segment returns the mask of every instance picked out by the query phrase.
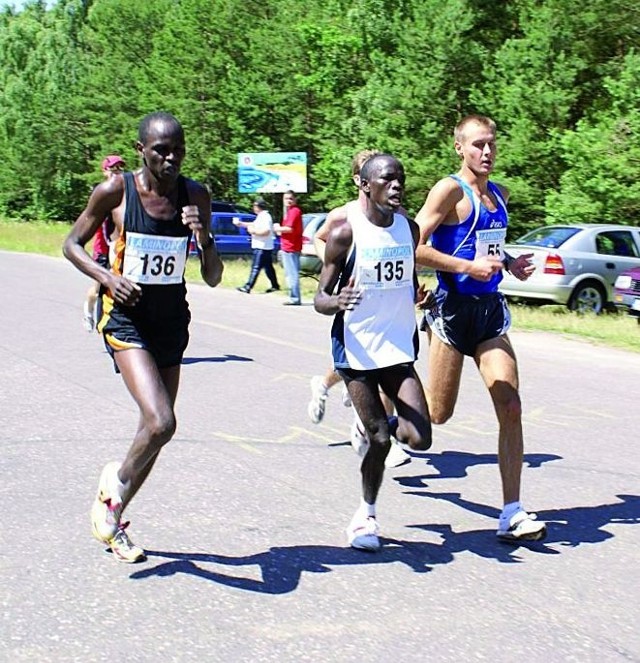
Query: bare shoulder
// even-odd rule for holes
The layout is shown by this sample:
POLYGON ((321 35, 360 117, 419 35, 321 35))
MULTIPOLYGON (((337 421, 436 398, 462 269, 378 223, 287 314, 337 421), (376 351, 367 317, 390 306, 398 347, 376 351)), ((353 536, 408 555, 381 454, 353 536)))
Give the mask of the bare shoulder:
POLYGON ((351 225, 348 221, 345 213, 344 217, 337 218, 328 230, 328 239, 340 246, 350 246, 351 244, 353 235, 351 225))
POLYGON ((456 202, 463 198, 464 193, 459 183, 452 177, 446 177, 439 180, 432 188, 429 193, 429 197, 434 197, 443 200, 447 200, 456 202))
POLYGON ((347 210, 346 205, 342 205, 342 206, 334 208, 328 212, 325 222, 320 227, 316 233, 314 239, 322 242, 326 242, 333 229, 343 224, 347 218, 347 210))
POLYGON ((347 220, 347 204, 331 209, 328 214, 324 225, 326 226, 329 231, 330 231, 335 227, 343 223, 347 220))
POLYGON ((115 173, 105 180, 101 182, 93 189, 88 207, 96 207, 100 209, 100 213, 114 209, 120 205, 124 197, 125 187, 125 181, 122 173, 115 173))
POLYGON ((459 183, 451 177, 445 177, 438 181, 431 189, 428 194, 424 204, 417 214, 416 219, 422 234, 429 234, 435 230, 440 223, 446 223, 452 220, 456 220, 459 215, 456 211, 456 207, 464 199, 464 193, 459 183))
POLYGON ((188 194, 190 199, 195 199, 204 197, 209 198, 209 193, 206 187, 201 183, 197 181, 186 177, 184 178, 188 194))

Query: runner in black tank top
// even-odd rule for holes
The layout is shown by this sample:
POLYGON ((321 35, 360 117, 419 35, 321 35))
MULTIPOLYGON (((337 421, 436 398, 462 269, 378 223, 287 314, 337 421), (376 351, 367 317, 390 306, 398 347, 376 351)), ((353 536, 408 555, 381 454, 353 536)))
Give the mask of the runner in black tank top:
MULTIPOLYGON (((133 173, 125 173, 125 209, 122 233, 117 242, 113 270, 137 282, 142 290, 140 300, 133 307, 115 303, 109 291, 103 297, 104 316, 97 327, 103 336, 107 350, 113 358, 115 352, 131 346, 150 350, 160 368, 179 364, 188 342, 188 326, 190 318, 183 272, 177 269, 185 264, 191 233, 191 229, 183 224, 178 213, 169 221, 156 219, 150 216, 143 207, 135 183, 133 173)), ((181 210, 189 201, 184 177, 179 176, 177 183, 178 196, 177 209, 181 210)))
POLYGON ((207 188, 180 175, 180 168, 185 155, 184 131, 178 120, 168 113, 154 113, 141 120, 136 147, 144 165, 134 173, 118 174, 96 187, 65 241, 63 252, 78 269, 99 282, 106 292, 100 328, 115 365, 139 409, 139 423, 131 445, 123 461, 109 463, 103 468, 90 516, 94 537, 108 545, 116 560, 129 563, 144 560, 144 551, 129 540, 121 515, 149 474, 163 446, 173 437, 176 427, 174 405, 178 389, 182 356, 188 341, 189 312, 184 276, 189 240, 192 233, 197 243, 202 279, 212 288, 221 282, 223 267, 210 234, 211 201, 207 188), (112 271, 93 261, 84 248, 104 219, 110 213, 118 229, 119 237, 112 271))

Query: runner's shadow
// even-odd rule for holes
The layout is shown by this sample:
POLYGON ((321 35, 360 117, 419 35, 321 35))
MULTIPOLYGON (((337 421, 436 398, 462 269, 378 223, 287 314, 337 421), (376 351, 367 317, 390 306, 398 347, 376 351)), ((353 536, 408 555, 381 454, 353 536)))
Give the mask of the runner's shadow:
MULTIPOLYGON (((536 516, 547 524, 548 533, 544 544, 558 544, 562 546, 574 547, 589 543, 601 543, 616 536, 605 529, 609 525, 622 525, 640 524, 640 495, 617 495, 619 502, 594 506, 584 506, 538 511, 536 516)), ((463 499, 459 493, 441 493, 408 491, 408 494, 443 500, 469 511, 498 520, 500 513, 500 509, 486 505, 476 503, 463 499)), ((462 549, 475 550, 466 542, 462 549)), ((416 526, 434 531, 433 527, 416 526)), ((458 547, 460 543, 455 543, 454 548, 458 547)), ((557 554, 557 551, 545 550, 557 554)))
MULTIPOLYGON (((427 465, 434 467, 434 473, 417 476, 398 477, 394 479, 401 485, 407 487, 418 488, 426 486, 425 480, 432 479, 462 478, 468 476, 469 468, 485 465, 498 465, 497 453, 475 454, 465 452, 445 451, 440 453, 422 453, 412 454, 414 461, 425 458, 427 465)), ((554 454, 525 454, 522 462, 531 468, 539 468, 545 463, 562 459, 562 457, 554 454)))
POLYGON ((424 525, 416 527, 437 533, 442 538, 442 543, 436 543, 382 539, 384 546, 379 553, 367 553, 344 547, 313 545, 274 547, 265 552, 241 557, 233 557, 213 554, 147 551, 148 559, 165 558, 172 560, 132 573, 130 577, 137 580, 155 576, 164 577, 184 573, 227 586, 260 593, 278 595, 289 593, 297 589, 303 572, 312 573, 329 573, 336 566, 350 566, 367 564, 380 565, 399 562, 406 565, 415 572, 422 574, 430 572, 437 566, 447 564, 454 560, 454 553, 464 549, 471 549, 478 554, 507 563, 520 562, 513 548, 499 545, 487 530, 468 532, 454 536, 449 526, 424 525), (260 579, 228 573, 228 569, 256 567, 251 575, 256 575, 255 571, 260 570, 260 579), (210 564, 223 568, 205 568, 210 564))
POLYGON ((182 362, 183 365, 199 363, 220 363, 229 361, 242 362, 252 362, 253 359, 236 355, 225 354, 224 356, 212 357, 183 357, 182 362))

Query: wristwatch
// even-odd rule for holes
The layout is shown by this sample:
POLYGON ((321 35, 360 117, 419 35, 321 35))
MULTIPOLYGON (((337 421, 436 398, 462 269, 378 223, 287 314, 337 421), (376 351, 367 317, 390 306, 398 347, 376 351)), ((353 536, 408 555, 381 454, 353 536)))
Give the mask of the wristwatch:
POLYGON ((515 258, 511 256, 505 252, 505 256, 502 262, 505 270, 506 271, 510 273, 510 266, 515 259, 515 258))

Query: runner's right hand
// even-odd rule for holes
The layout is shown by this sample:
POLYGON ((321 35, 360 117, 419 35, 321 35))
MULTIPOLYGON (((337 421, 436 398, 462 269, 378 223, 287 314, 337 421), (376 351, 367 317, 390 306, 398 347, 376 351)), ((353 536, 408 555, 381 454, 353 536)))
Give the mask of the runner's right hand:
POLYGON ((111 293, 115 302, 122 305, 129 306, 134 306, 139 300, 142 293, 139 285, 119 275, 113 275, 109 286, 109 290, 111 293))

